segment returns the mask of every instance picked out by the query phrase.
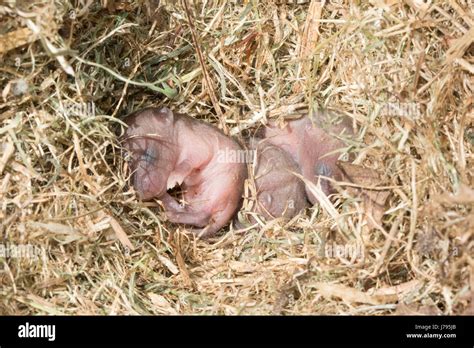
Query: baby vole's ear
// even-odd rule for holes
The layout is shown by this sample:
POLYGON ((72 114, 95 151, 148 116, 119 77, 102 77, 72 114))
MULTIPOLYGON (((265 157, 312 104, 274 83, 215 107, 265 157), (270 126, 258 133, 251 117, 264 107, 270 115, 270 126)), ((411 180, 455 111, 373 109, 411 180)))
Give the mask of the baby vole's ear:
POLYGON ((163 107, 158 110, 158 113, 162 114, 165 117, 171 117, 173 116, 173 112, 171 111, 172 110, 166 107, 163 107))
POLYGON ((172 126, 174 121, 175 115, 172 110, 166 107, 163 107, 158 109, 156 107, 153 111, 153 114, 159 122, 163 124, 163 122, 165 126, 172 126))

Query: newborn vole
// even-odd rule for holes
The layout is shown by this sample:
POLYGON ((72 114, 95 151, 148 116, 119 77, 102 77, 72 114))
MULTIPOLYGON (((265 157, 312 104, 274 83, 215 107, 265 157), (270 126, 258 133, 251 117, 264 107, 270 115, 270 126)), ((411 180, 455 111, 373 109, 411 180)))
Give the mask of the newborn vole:
MULTIPOLYGON (((352 126, 349 118, 343 118, 331 113, 323 111, 318 111, 310 114, 299 119, 289 121, 284 128, 278 127, 275 122, 271 122, 265 130, 265 138, 272 144, 282 149, 291 156, 299 166, 304 177, 316 185, 321 176, 330 177, 336 180, 341 180, 342 174, 336 164, 341 150, 347 146, 343 140, 352 137, 352 126)), ((333 190, 328 180, 321 178, 321 186, 323 191, 326 195, 330 194, 333 190)), ((314 204, 318 201, 307 186, 306 191, 310 202, 314 204)))
POLYGON ((131 154, 131 169, 133 173, 133 186, 142 200, 161 199, 167 216, 171 222, 191 225, 203 228, 193 231, 203 238, 213 235, 228 222, 239 208, 243 191, 243 184, 247 174, 245 163, 234 163, 223 160, 220 152, 241 151, 240 145, 213 126, 183 114, 173 113, 169 108, 147 108, 130 114, 125 120, 128 126, 124 136, 124 146, 131 154), (184 204, 181 204, 167 192, 179 184, 184 192, 184 204))
POLYGON ((292 218, 308 205, 304 185, 301 179, 294 174, 300 174, 300 169, 294 160, 283 150, 265 140, 259 141, 255 140, 252 145, 257 151, 257 159, 254 172, 256 192, 257 194, 256 211, 268 219, 281 217, 292 218))

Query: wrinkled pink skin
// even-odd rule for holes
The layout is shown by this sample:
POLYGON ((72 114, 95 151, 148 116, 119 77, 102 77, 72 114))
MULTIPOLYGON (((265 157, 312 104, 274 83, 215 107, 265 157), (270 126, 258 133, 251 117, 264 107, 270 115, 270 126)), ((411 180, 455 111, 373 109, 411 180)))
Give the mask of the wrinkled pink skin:
POLYGON ((247 173, 246 165, 242 163, 227 163, 219 159, 219 151, 236 151, 242 149, 237 143, 212 126, 185 115, 174 113, 166 108, 147 108, 129 115, 125 120, 128 126, 124 136, 125 147, 131 154, 131 169, 133 173, 133 185, 141 200, 160 199, 164 206, 166 215, 171 222, 191 225, 203 228, 192 231, 202 237, 210 237, 228 223, 240 206, 244 183, 247 173), (179 184, 184 192, 184 205, 179 204, 167 191, 179 184))
POLYGON ((256 211, 261 214, 267 219, 277 218, 282 217, 290 219, 296 215, 308 205, 305 191, 305 187, 301 179, 295 175, 301 173, 298 166, 288 153, 264 140, 256 144, 257 156, 254 175, 257 194, 257 207, 256 211))
MULTIPOLYGON (((272 122, 265 130, 265 137, 272 144, 279 147, 289 154, 299 166, 304 177, 316 185, 320 178, 322 191, 328 196, 334 191, 329 181, 319 177, 321 176, 329 177, 340 181, 343 175, 336 165, 336 162, 341 154, 340 150, 348 146, 342 140, 338 139, 337 135, 342 139, 350 139, 353 134, 350 119, 346 118, 342 119, 334 114, 322 111, 318 111, 299 119, 289 121, 287 125, 282 129, 272 122)), ((313 205, 317 202, 316 198, 307 186, 306 191, 309 200, 313 205)))

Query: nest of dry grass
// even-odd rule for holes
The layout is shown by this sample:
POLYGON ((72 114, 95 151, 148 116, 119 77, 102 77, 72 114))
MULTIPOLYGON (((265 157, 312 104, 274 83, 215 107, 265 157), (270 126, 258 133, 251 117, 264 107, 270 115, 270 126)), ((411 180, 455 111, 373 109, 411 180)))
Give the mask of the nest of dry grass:
POLYGON ((471 1, 374 0, 366 3, 289 1, 189 1, 188 9, 173 1, 42 1, 4 1, 0 3, 0 232, 0 314, 14 314, 452 314, 474 314, 474 249, 473 130, 474 14, 471 1), (184 227, 168 223, 155 202, 139 203, 127 182, 127 173, 116 134, 121 131, 121 118, 133 110, 152 105, 165 105, 211 123, 239 139, 272 118, 284 118, 308 108, 324 107, 353 118, 358 133, 348 151, 355 155, 354 164, 375 175, 356 189, 342 185, 336 199, 311 208, 288 222, 273 221, 237 234, 231 225, 228 232, 210 241, 196 240, 184 233, 184 227))

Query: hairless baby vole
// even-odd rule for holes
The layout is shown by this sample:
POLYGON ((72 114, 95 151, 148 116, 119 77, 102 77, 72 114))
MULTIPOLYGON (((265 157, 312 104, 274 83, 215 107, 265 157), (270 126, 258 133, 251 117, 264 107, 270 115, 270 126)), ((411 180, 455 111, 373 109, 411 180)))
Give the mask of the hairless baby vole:
POLYGON ((256 162, 254 168, 254 173, 256 193, 257 197, 256 202, 256 212, 260 213, 267 219, 283 217, 288 219, 293 217, 308 205, 303 181, 296 175, 300 174, 300 170, 297 164, 288 153, 264 139, 265 140, 252 140, 251 143, 252 148, 256 149, 256 162))
POLYGON ((201 237, 210 237, 228 223, 239 208, 243 192, 244 181, 247 176, 247 169, 244 163, 225 161, 226 156, 220 156, 220 152, 241 151, 240 145, 215 127, 186 115, 172 112, 169 108, 147 108, 130 114, 125 120, 128 127, 124 136, 124 145, 131 155, 130 167, 133 173, 133 185, 141 200, 160 199, 165 209, 165 214, 171 222, 193 225, 202 228, 192 230, 201 237), (181 204, 167 191, 180 184, 184 192, 184 204, 181 204))
MULTIPOLYGON (((265 129, 265 138, 272 144, 282 149, 291 156, 299 166, 304 177, 315 184, 320 180, 322 190, 327 195, 334 191, 330 182, 322 177, 329 177, 336 180, 341 180, 342 174, 336 163, 343 149, 347 146, 345 141, 353 136, 351 120, 347 117, 342 117, 333 113, 322 111, 316 111, 298 119, 289 121, 284 128, 280 128, 275 122, 271 122, 265 129)), ((311 203, 315 204, 318 200, 306 185, 307 196, 311 203)))

